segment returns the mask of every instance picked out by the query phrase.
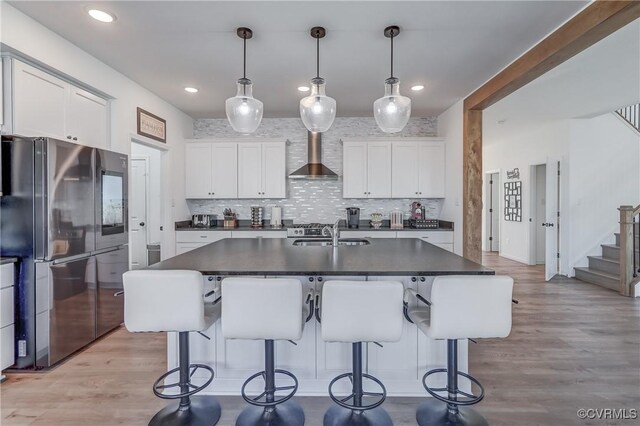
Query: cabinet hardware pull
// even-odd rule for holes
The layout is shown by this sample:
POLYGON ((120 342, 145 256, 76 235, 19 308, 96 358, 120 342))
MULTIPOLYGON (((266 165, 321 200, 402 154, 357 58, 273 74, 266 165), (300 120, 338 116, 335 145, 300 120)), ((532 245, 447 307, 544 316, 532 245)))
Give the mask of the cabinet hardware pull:
POLYGON ((71 139, 72 138, 69 134, 67 137, 67 139, 71 139))
POLYGON ((73 140, 76 141, 77 139, 77 137, 73 137, 73 140))
POLYGON ((120 291, 118 291, 114 293, 114 297, 116 297, 124 295, 124 290, 120 291))

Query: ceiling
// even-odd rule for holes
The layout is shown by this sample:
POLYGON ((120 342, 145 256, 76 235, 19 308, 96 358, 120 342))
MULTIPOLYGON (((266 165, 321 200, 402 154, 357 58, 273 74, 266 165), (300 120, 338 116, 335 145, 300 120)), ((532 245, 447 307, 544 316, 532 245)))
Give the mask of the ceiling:
POLYGON ((488 126, 498 123, 503 131, 515 128, 522 128, 525 124, 543 120, 582 118, 589 118, 611 112, 622 107, 640 103, 640 18, 609 36, 505 98, 485 110, 483 119, 488 126))
POLYGON ((338 116, 372 116, 372 102, 383 94, 383 81, 389 74, 389 40, 384 37, 382 29, 391 24, 399 25, 402 31, 395 41, 395 73, 401 80, 402 92, 413 99, 413 116, 427 116, 439 114, 472 91, 584 7, 587 1, 428 1, 422 2, 380 1, 376 2, 343 1, 329 2, 308 1, 258 2, 168 1, 160 2, 8 1, 15 7, 195 118, 224 118, 224 100, 235 94, 235 82, 242 74, 242 41, 235 34, 236 27, 247 26, 254 30, 254 38, 248 41, 247 76, 254 81, 254 96, 265 103, 264 117, 298 117, 298 102, 303 95, 297 89, 315 75, 315 42, 307 32, 315 25, 326 26, 328 34, 321 42, 321 75, 327 79, 327 94, 337 99, 338 116), (90 6, 113 13, 118 18, 111 25, 92 20, 85 11, 90 6), (409 88, 417 83, 426 86, 421 92, 412 92, 409 88), (184 86, 198 87, 198 94, 185 93, 184 86))

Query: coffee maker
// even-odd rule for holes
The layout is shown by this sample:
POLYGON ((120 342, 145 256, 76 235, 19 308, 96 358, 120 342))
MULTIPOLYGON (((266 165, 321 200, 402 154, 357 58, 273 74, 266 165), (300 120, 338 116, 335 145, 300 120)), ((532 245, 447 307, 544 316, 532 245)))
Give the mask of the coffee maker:
POLYGON ((360 208, 354 207, 348 207, 350 208, 346 208, 347 213, 347 217, 346 220, 348 228, 357 228, 359 227, 360 217, 360 208))

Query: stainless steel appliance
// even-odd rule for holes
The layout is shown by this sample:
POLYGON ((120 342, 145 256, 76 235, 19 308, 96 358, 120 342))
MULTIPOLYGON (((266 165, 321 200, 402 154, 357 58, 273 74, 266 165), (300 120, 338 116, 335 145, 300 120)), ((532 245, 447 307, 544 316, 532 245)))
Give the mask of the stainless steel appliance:
POLYGON ((439 220, 435 219, 410 219, 409 223, 412 228, 419 229, 437 229, 439 226, 439 220))
POLYGON ((287 231, 288 238, 312 237, 326 238, 322 232, 325 227, 331 227, 334 225, 332 224, 308 223, 310 224, 297 224, 288 226, 287 231))
POLYGON ((192 216, 192 226, 196 228, 208 228, 217 226, 217 216, 213 214, 196 214, 192 216))
POLYGON ((350 208, 346 208, 346 220, 348 228, 357 228, 359 227, 360 217, 360 209, 356 207, 348 207, 350 208))
POLYGON ((308 162, 306 164, 289 175, 289 179, 313 179, 334 180, 338 178, 338 175, 322 163, 322 133, 316 132, 308 132, 307 138, 308 140, 308 162))
POLYGON ((424 218, 424 210, 421 203, 419 202, 412 202, 411 209, 411 213, 410 218, 415 220, 419 220, 424 218))
POLYGON ((128 159, 125 155, 47 138, 28 138, 16 136, 3 136, 0 144, 2 163, 0 231, 0 255, 19 257, 20 273, 16 293, 15 335, 16 369, 34 369, 51 366, 123 322, 122 273, 128 269, 127 198, 128 159))

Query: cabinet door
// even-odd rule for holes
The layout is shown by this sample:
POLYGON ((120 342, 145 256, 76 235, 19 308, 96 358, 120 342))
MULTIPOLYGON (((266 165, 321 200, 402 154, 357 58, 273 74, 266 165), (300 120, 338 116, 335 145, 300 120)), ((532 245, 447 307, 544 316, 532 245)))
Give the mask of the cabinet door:
POLYGON ((262 198, 286 198, 286 143, 264 143, 262 146, 262 198))
POLYGON ((93 147, 106 148, 108 131, 107 126, 107 111, 108 105, 107 101, 88 92, 70 85, 65 129, 67 137, 71 136, 73 142, 93 147))
MULTIPOLYGON (((414 380, 418 379, 417 361, 418 353, 418 331, 416 326, 408 321, 403 320, 403 328, 401 340, 397 342, 387 342, 381 343, 384 347, 380 347, 374 343, 368 343, 367 357, 368 363, 368 373, 380 379, 385 383, 396 380, 414 380)), ((367 281, 399 281, 403 283, 405 289, 410 288, 416 291, 417 285, 417 277, 371 277, 367 281)))
POLYGON ((367 198, 367 144, 358 142, 344 143, 343 152, 343 198, 367 198))
POLYGON ((376 142, 374 143, 369 143, 367 149, 367 194, 368 198, 387 198, 391 197, 391 181, 392 177, 391 168, 391 142, 376 142))
POLYGON ((179 255, 201 247, 209 243, 176 243, 176 255, 179 255))
POLYGON ((397 142, 392 145, 392 198, 414 198, 419 195, 419 150, 417 142, 397 142))
POLYGON ((419 150, 420 165, 419 178, 419 194, 421 198, 445 198, 445 147, 443 142, 430 142, 428 143, 419 143, 419 150))
POLYGON ((237 143, 213 143, 211 146, 212 157, 211 155, 211 169, 212 179, 211 194, 212 198, 221 198, 226 199, 233 198, 237 198, 238 194, 237 183, 238 162, 237 153, 237 143))
POLYGON ((211 162, 212 158, 212 144, 206 143, 193 143, 185 145, 185 197, 195 199, 212 198, 212 166, 211 162))
POLYGON ((262 143, 238 143, 238 198, 262 198, 262 143))
POLYGON ((61 80, 35 68, 14 59, 14 101, 13 105, 14 119, 13 133, 25 136, 46 136, 66 140, 65 127, 65 119, 66 103, 69 85, 61 80))

